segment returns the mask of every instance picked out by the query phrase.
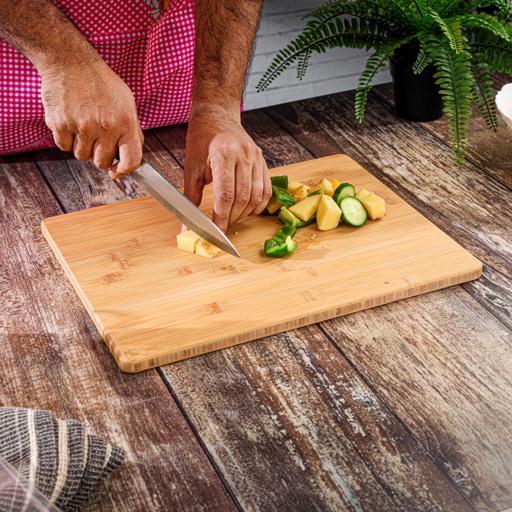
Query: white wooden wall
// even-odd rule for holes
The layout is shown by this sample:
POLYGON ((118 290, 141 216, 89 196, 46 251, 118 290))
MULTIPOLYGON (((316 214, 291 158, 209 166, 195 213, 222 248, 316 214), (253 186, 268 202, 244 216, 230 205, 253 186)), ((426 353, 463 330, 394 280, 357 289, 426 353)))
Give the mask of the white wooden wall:
MULTIPOLYGON (((254 57, 248 74, 244 105, 246 110, 278 104, 352 89, 356 87, 358 77, 364 66, 367 56, 363 51, 348 49, 332 49, 325 54, 313 54, 306 77, 301 81, 297 80, 295 67, 291 67, 271 84, 268 89, 261 93, 256 92, 255 86, 277 51, 288 43, 305 25, 305 21, 301 19, 304 13, 321 4, 323 0, 265 0, 261 22, 256 38, 254 57)), ((375 83, 382 83, 390 81, 389 71, 385 70, 377 75, 375 83)))

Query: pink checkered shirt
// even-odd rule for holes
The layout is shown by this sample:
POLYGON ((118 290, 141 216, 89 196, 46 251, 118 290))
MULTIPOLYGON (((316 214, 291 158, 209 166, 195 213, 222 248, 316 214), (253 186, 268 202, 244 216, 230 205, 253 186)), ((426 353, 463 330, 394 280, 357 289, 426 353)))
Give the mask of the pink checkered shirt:
MULTIPOLYGON (((55 4, 64 12, 116 73, 129 85, 135 96, 139 118, 143 129, 184 122, 188 119, 192 93, 195 32, 193 6, 193 0, 171 0, 163 15, 158 16, 158 3, 152 0, 54 0, 55 4)), ((41 80, 35 68, 25 56, 5 42, 0 40, 0 155, 32 150, 55 145, 50 131, 44 121, 44 112, 40 96, 41 80)))

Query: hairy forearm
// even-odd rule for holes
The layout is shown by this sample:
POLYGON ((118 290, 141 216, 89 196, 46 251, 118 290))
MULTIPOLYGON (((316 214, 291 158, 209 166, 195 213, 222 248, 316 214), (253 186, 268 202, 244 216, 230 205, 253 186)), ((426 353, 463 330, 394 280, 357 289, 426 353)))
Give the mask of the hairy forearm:
POLYGON ((20 50, 36 67, 40 73, 57 65, 70 64, 81 62, 94 61, 100 58, 94 49, 73 25, 50 0, 0 0, 0 38, 6 41, 20 50))
POLYGON ((222 110, 238 116, 243 92, 245 76, 260 16, 263 0, 195 0, 196 38, 194 89, 191 116, 211 110, 222 110))

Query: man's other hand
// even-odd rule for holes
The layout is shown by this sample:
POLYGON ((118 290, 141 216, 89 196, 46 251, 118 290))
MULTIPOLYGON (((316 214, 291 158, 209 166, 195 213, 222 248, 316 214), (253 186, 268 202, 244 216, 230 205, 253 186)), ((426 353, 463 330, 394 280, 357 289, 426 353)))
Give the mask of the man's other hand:
POLYGON ((204 186, 213 181, 214 203, 213 220, 221 229, 226 230, 229 225, 241 220, 249 215, 261 213, 267 205, 272 193, 270 180, 266 163, 259 148, 240 124, 239 115, 233 116, 210 112, 191 116, 187 134, 185 161, 185 193, 196 205, 200 205, 204 186))
POLYGON ((143 135, 139 123, 134 99, 130 88, 103 61, 99 61, 61 66, 55 65, 42 73, 42 99, 45 111, 45 122, 52 131, 56 145, 64 151, 73 151, 78 160, 92 160, 99 169, 108 169, 112 178, 118 178, 135 170, 142 160, 143 135), (119 162, 112 164, 118 154, 119 162))

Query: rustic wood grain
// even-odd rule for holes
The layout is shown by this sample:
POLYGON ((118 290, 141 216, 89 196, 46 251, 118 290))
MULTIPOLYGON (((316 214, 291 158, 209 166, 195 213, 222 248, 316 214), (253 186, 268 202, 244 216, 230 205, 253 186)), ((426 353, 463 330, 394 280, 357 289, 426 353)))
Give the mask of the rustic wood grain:
MULTIPOLYGON (((321 428, 321 437, 309 435, 309 428, 316 428, 315 407, 309 406, 305 413, 295 407, 292 425, 285 412, 279 411, 284 430, 276 420, 274 413, 261 406, 263 387, 273 389, 274 383, 266 378, 270 371, 287 376, 289 361, 265 355, 278 342, 293 343, 287 356, 297 360, 292 366, 297 370, 303 368, 286 389, 272 390, 276 400, 284 403, 288 400, 307 403, 310 395, 303 392, 301 380, 308 382, 308 389, 319 385, 311 368, 304 363, 304 357, 296 355, 295 343, 308 344, 313 358, 330 368, 332 382, 340 391, 339 403, 357 400, 350 390, 343 390, 336 381, 336 367, 340 357, 318 332, 311 329, 307 331, 295 331, 292 337, 276 337, 254 344, 260 368, 255 376, 252 356, 241 358, 236 351, 228 350, 188 361, 184 366, 172 365, 165 369, 165 378, 171 379, 175 374, 190 383, 186 393, 169 381, 172 390, 228 482, 236 482, 234 492, 245 508, 251 510, 359 510, 360 501, 368 502, 372 496, 387 507, 413 510, 465 510, 469 507, 454 492, 411 437, 369 390, 363 390, 369 395, 359 399, 357 420, 364 430, 372 431, 372 443, 363 448, 363 457, 355 455, 350 461, 337 446, 339 439, 354 455, 362 435, 358 430, 331 417, 327 426, 321 428), (287 439, 292 434, 296 444, 307 444, 299 463, 292 443, 287 439), (322 344, 323 350, 317 354, 315 342, 306 342, 311 337, 322 344), (380 436, 374 424, 383 424, 385 435, 380 436), (244 377, 247 372, 253 373, 251 382, 244 377), (251 433, 256 429, 261 434, 255 439, 251 433), (363 480, 368 476, 372 485, 363 480), (224 358, 232 361, 228 366, 224 358)), ((258 143, 263 146, 268 159, 276 165, 292 162, 308 155, 297 143, 259 112, 250 116, 258 125, 258 143)), ((184 140, 182 126, 156 130, 159 139, 173 144, 173 156, 180 162, 184 140)), ((341 362, 347 373, 347 380, 356 382, 359 377, 341 362)), ((314 395, 314 403, 322 403, 326 388, 319 387, 325 391, 314 395)), ((329 416, 330 404, 321 405, 322 414, 329 416)), ((248 126, 251 134, 256 133, 252 126, 248 126)))
POLYGON ((333 347, 315 327, 308 327, 168 366, 162 369, 172 388, 245 510, 286 511, 334 511, 441 510, 452 511, 472 509, 441 475, 426 453, 333 347))
MULTIPOLYGON (((469 122, 469 137, 467 151, 467 159, 477 166, 510 190, 512 190, 512 136, 501 117, 498 117, 499 126, 496 132, 488 129, 483 120, 475 110, 469 122)), ((415 127, 420 127, 430 133, 450 147, 450 140, 447 117, 443 115, 441 119, 429 122, 415 123, 415 127)), ((375 87, 375 94, 389 103, 390 107, 394 109, 394 102, 392 86, 387 84, 375 87)))
POLYGON ((317 106, 319 99, 271 108, 266 112, 316 157, 344 151, 370 171, 442 229, 447 232, 467 249, 493 268, 486 270, 493 277, 464 285, 493 314, 510 322, 509 313, 512 300, 510 273, 511 259, 502 255, 511 251, 512 223, 503 222, 501 212, 507 209, 505 204, 510 194, 506 189, 491 179, 482 178, 482 172, 471 163, 459 168, 451 165, 449 150, 413 124, 394 119, 385 105, 379 105, 379 99, 373 98, 370 102, 366 121, 362 126, 353 119, 351 100, 343 100, 346 94, 321 100, 330 100, 328 105, 317 106), (480 214, 481 209, 473 208, 464 193, 477 180, 484 189, 490 180, 490 196, 483 204, 494 205, 496 201, 502 204, 494 213, 496 222, 491 218, 483 219, 480 214), (457 212, 455 223, 452 219, 451 212, 444 211, 443 204, 451 204, 461 208, 470 220, 472 228, 468 228, 461 212, 457 212), (498 226, 503 233, 499 238, 489 236, 488 224, 495 230, 498 226), (477 240, 473 235, 475 230, 482 233, 482 240, 477 240), (432 197, 442 206, 433 205, 432 197), (395 125, 400 140, 393 133, 395 125), (454 175, 448 177, 446 168, 454 175), (500 290, 501 296, 496 294, 496 287, 500 290), (417 151, 421 156, 416 158, 417 151))
POLYGON ((480 510, 501 511, 512 506, 512 392, 512 333, 498 321, 492 319, 480 305, 459 288, 454 288, 451 293, 437 292, 409 300, 407 308, 391 304, 364 314, 357 313, 349 317, 323 322, 323 328, 385 401, 412 430, 417 438, 428 450, 437 464, 444 469, 467 497, 480 510))
MULTIPOLYGON (((371 320, 366 320, 364 314, 358 314, 326 323, 326 331, 350 357, 355 366, 373 387, 373 378, 380 374, 381 387, 375 389, 383 398, 393 396, 390 408, 402 411, 401 417, 449 476, 479 510, 502 510, 510 505, 509 464, 499 451, 504 449, 510 461, 510 441, 504 430, 510 430, 510 373, 505 369, 510 360, 510 333, 458 288, 403 302, 397 309, 379 308, 371 311, 371 320), (461 369, 452 377, 445 366, 449 363, 437 356, 437 344, 444 341, 451 346, 450 364, 461 369), (436 382, 438 372, 444 385, 456 388, 456 400, 449 399, 450 408, 441 402, 438 411, 436 405, 443 395, 436 382), (398 407, 399 396, 408 396, 410 392, 414 395, 410 409, 398 407), (476 404, 493 409, 489 414, 474 414, 476 404), (489 402, 489 389, 500 390, 499 399, 489 402), (416 371, 416 367, 427 366, 421 360, 425 351, 429 354, 428 368, 416 371), (488 420, 495 415, 504 420, 496 429, 494 419, 490 428, 488 420), (464 350, 456 350, 460 336, 468 340, 464 350), (373 353, 366 354, 366 346, 376 347, 373 353), (390 362, 400 360, 400 371, 390 362), (408 383, 408 388, 398 386, 398 381, 408 383), (485 459, 484 474, 480 457, 485 459), (424 395, 432 401, 424 404, 424 395), (419 335, 414 331, 419 324, 419 335), (351 345, 356 336, 359 341, 351 345), (378 356, 384 351, 387 357, 378 356), (394 320, 389 320, 391 310, 394 320), (472 335, 467 337, 467 328, 472 335)), ((406 130, 389 116, 375 99, 370 106, 370 125, 363 131, 348 120, 350 103, 337 96, 337 102, 319 106, 317 100, 270 109, 268 113, 281 124, 309 150, 317 156, 343 149, 361 162, 372 163, 372 169, 378 177, 389 177, 389 184, 447 231, 454 234, 449 220, 451 213, 440 208, 435 211, 421 195, 433 188, 439 194, 436 206, 443 200, 449 201, 454 187, 459 198, 462 193, 458 180, 448 179, 445 169, 449 166, 436 150, 437 142, 419 134, 417 142, 421 172, 417 171, 414 147, 415 134, 412 125, 406 130), (435 155, 426 166, 427 156, 421 155, 425 147, 435 155), (387 134, 397 124, 402 141, 396 140, 396 134, 387 134), (432 186, 420 177, 424 174, 437 184, 432 186)), ((483 303, 499 318, 510 324, 510 280, 493 269, 486 269, 483 280, 463 285, 465 289, 483 303)), ((502 249, 492 238, 482 242, 480 252, 496 255, 502 249)), ((473 166, 465 166, 461 181, 466 182, 481 172, 473 166)), ((506 251, 510 241, 509 227, 501 222, 506 251)), ((497 199, 508 196, 494 184, 498 190, 497 199)), ((458 239, 468 247, 468 234, 458 239)), ((464 204, 464 211, 471 216, 470 204, 464 204)))
MULTIPOLYGON (((102 489, 102 498, 91 506, 91 510, 236 510, 235 506, 181 413, 156 372, 129 377, 119 372, 95 330, 90 326, 76 297, 40 234, 40 221, 45 217, 59 213, 59 208, 34 165, 25 158, 0 159, 0 356, 2 360, 2 371, 0 377, 0 399, 3 405, 49 408, 59 417, 74 418, 84 422, 93 431, 124 447, 127 453, 126 463, 110 477, 102 489)), ((70 189, 65 186, 62 191, 65 195, 70 189)), ((60 179, 58 183, 65 184, 66 180, 60 179)))

